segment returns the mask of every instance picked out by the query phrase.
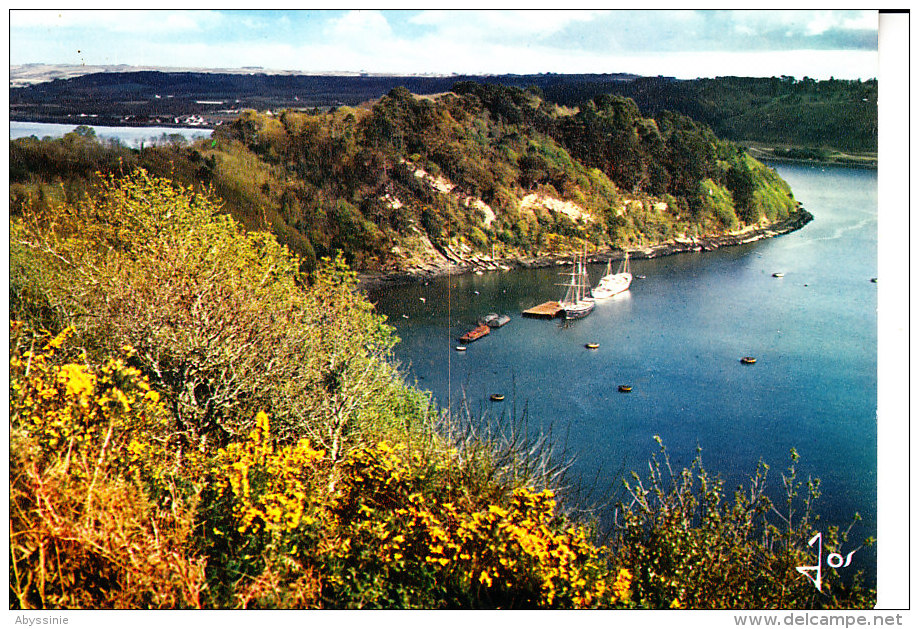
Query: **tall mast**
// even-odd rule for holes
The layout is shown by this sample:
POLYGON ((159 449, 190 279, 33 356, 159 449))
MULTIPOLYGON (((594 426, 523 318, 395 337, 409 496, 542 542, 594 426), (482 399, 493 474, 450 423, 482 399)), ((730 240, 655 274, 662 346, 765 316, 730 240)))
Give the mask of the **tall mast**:
POLYGON ((576 262, 573 258, 573 263, 572 272, 570 273, 571 277, 565 295, 564 302, 573 303, 577 300, 576 277, 576 262))

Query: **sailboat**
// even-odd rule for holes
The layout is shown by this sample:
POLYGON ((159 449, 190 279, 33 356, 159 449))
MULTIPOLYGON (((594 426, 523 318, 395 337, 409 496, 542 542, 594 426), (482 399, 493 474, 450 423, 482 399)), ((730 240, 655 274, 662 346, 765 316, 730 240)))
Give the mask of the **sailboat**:
POLYGON ((615 274, 611 272, 611 260, 608 262, 606 271, 604 275, 600 280, 597 286, 592 292, 593 297, 597 299, 603 299, 608 298, 625 291, 629 288, 633 278, 630 269, 628 251, 615 274))
POLYGON ((564 298, 558 303, 567 319, 576 319, 585 317, 595 308, 595 302, 591 292, 586 266, 586 262, 581 255, 575 255, 573 263, 570 282, 566 284, 567 288, 564 298))

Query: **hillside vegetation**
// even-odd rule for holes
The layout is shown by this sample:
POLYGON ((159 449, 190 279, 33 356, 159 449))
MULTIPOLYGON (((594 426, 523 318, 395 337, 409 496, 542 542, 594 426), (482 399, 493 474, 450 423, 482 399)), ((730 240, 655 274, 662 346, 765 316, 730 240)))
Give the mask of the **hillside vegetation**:
POLYGON ((61 193, 48 184, 62 179, 66 198, 73 199, 97 171, 126 172, 137 165, 193 186, 211 186, 226 203, 226 210, 251 229, 269 229, 314 269, 317 259, 342 249, 351 265, 364 272, 446 267, 451 261, 494 255, 500 258, 558 254, 573 250, 640 247, 680 238, 688 239, 781 220, 797 209, 791 191, 777 175, 733 144, 718 140, 708 128, 678 114, 663 111, 654 118, 643 118, 633 101, 615 96, 598 97, 576 111, 550 104, 533 91, 460 82, 452 92, 435 98, 416 97, 400 87, 367 108, 342 107, 326 113, 285 110, 274 116, 246 111, 235 121, 216 130, 212 139, 190 147, 177 142, 139 151, 101 146, 84 132, 49 142, 26 139, 11 143, 11 192, 16 202, 38 202, 61 193))
POLYGON ((645 115, 655 115, 664 110, 676 111, 711 127, 719 137, 741 142, 752 142, 806 151, 806 159, 827 160, 826 152, 841 151, 876 154, 878 133, 878 80, 820 80, 784 76, 771 78, 725 77, 679 81, 662 77, 644 77, 600 87, 589 82, 546 89, 546 98, 570 107, 601 94, 612 93, 633 99, 645 115))
POLYGON ((64 67, 31 65, 11 68, 10 112, 12 120, 40 120, 66 123, 83 114, 95 115, 98 124, 169 124, 192 115, 205 117, 211 124, 232 119, 239 109, 274 110, 308 107, 354 106, 378 99, 400 85, 417 94, 441 94, 452 90, 457 81, 542 90, 548 101, 564 106, 579 107, 598 96, 615 94, 634 99, 645 117, 667 110, 686 115, 711 127, 719 137, 736 141, 796 149, 869 154, 877 153, 877 80, 819 80, 786 76, 766 78, 732 76, 689 80, 621 74, 553 74, 466 76, 321 75, 271 74, 248 68, 245 72, 182 72, 119 67, 64 67))
MULTIPOLYGON (((123 176, 104 176, 72 201, 49 198, 23 207, 10 222, 10 607, 19 609, 184 608, 871 608, 875 594, 826 570, 820 592, 795 569, 820 560, 806 544, 816 530, 824 531, 823 552, 838 552, 847 532, 815 525, 812 506, 820 484, 797 480, 793 464, 780 478, 786 500, 773 503, 766 495, 768 467, 756 469, 749 486, 732 494, 697 462, 674 474, 663 448, 645 480, 636 475, 624 485, 629 499, 619 506, 620 524, 603 545, 595 525, 564 503, 564 486, 550 457, 533 445, 470 433, 462 419, 437 410, 427 395, 407 385, 392 359, 393 331, 355 289, 355 276, 341 258, 320 260, 308 277, 299 259, 267 232, 242 229, 213 194, 138 170, 123 176)), ((281 127, 279 121, 252 117, 270 125, 253 140, 281 127)))

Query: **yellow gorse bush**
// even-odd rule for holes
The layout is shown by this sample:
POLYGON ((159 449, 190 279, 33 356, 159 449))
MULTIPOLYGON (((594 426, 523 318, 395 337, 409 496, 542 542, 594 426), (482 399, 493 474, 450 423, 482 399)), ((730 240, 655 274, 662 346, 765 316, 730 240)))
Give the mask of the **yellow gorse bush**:
MULTIPOLYGON (((220 490, 231 491, 235 498, 233 514, 238 520, 238 533, 257 532, 263 528, 271 530, 294 530, 301 524, 310 496, 310 467, 324 457, 324 452, 312 448, 308 439, 302 439, 295 445, 277 447, 272 441, 268 416, 262 412, 256 415, 256 427, 250 432, 248 441, 233 443, 226 448, 218 451, 217 486, 220 490), (250 475, 257 470, 264 479, 264 485, 257 493, 252 491, 250 475)), ((306 524, 312 523, 307 515, 306 524)))
POLYGON ((10 563, 11 605, 20 608, 78 608, 199 606, 204 574, 204 563, 184 546, 190 530, 192 508, 175 492, 174 473, 166 470, 170 463, 166 413, 146 379, 122 358, 108 359, 99 367, 64 360, 60 351, 72 332, 68 327, 56 336, 32 331, 15 322, 11 325, 10 380, 10 563))
POLYGON ((587 529, 572 525, 557 513, 553 491, 516 488, 502 504, 480 504, 468 499, 445 476, 449 460, 436 464, 404 445, 383 441, 351 450, 336 468, 305 440, 293 445, 276 446, 269 437, 269 418, 260 412, 248 440, 220 451, 216 474, 222 491, 233 498, 232 512, 235 531, 215 533, 255 535, 266 531, 275 544, 301 563, 299 568, 321 575, 322 598, 342 606, 399 607, 489 606, 498 607, 555 607, 570 608, 623 606, 629 604, 631 573, 611 567, 604 548, 592 544, 587 529))
MULTIPOLYGON (((383 560, 397 564, 422 563, 436 573, 435 581, 453 581, 458 588, 494 590, 515 606, 547 607, 555 605, 570 608, 614 605, 628 601, 628 575, 624 572, 618 575, 618 588, 608 583, 609 569, 600 555, 606 550, 592 545, 585 529, 562 524, 555 513, 555 501, 550 490, 537 492, 527 488, 515 489, 507 506, 489 505, 485 508, 473 510, 453 502, 415 493, 408 495, 406 505, 381 514, 385 522, 382 531, 372 526, 366 527, 374 541, 379 541, 383 560)), ((361 511, 368 516, 377 515, 378 509, 363 505, 361 511)))
MULTIPOLYGON (((144 432, 151 434, 164 423, 159 394, 151 389, 147 381, 138 370, 125 364, 122 358, 110 358, 94 373, 88 365, 75 363, 55 364, 54 356, 72 333, 72 328, 66 328, 59 334, 46 340, 41 348, 12 353, 10 359, 11 388, 10 409, 12 422, 49 452, 65 444, 72 456, 92 440, 112 441, 113 435, 131 439, 133 443, 129 450, 135 458, 152 447, 143 437, 144 432)), ((17 333, 21 325, 14 322, 12 332, 17 333)))

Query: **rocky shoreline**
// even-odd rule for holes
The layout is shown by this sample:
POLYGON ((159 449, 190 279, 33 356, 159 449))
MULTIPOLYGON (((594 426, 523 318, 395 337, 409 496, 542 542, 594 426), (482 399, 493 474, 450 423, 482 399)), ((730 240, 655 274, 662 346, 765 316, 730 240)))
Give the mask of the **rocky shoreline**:
MULTIPOLYGON (((587 257, 590 262, 600 263, 622 259, 627 251, 631 259, 648 259, 690 252, 713 251, 721 247, 745 244, 789 233, 802 228, 814 218, 807 210, 800 206, 797 211, 784 220, 764 226, 752 226, 740 231, 717 235, 683 239, 679 238, 647 247, 598 253, 587 257)), ((394 273, 358 273, 359 287, 366 290, 377 289, 382 287, 428 280, 434 277, 510 270, 516 268, 537 268, 553 266, 569 262, 569 253, 558 255, 509 259, 478 258, 452 262, 448 264, 432 264, 394 273)))

